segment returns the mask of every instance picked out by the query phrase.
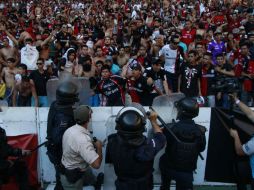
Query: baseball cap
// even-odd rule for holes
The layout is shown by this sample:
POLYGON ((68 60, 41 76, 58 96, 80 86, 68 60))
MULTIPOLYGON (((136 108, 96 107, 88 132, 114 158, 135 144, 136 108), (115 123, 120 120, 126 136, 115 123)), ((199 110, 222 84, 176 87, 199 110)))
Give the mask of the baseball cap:
POLYGON ((130 68, 133 70, 140 70, 141 72, 142 68, 141 65, 137 62, 135 63, 133 63, 130 68))
POLYGON ((112 56, 106 56, 105 62, 106 61, 111 61, 112 62, 113 61, 112 56))
POLYGON ((91 112, 92 114, 92 109, 87 105, 81 105, 75 109, 74 112, 74 120, 79 124, 83 124, 89 121, 90 117, 91 112))

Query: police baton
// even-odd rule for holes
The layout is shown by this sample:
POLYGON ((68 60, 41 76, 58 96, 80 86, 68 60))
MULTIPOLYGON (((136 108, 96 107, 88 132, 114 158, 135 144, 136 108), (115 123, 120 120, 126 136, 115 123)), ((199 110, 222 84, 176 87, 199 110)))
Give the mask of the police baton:
MULTIPOLYGON (((175 140, 180 143, 182 142, 174 133, 170 128, 161 117, 157 114, 157 118, 160 122, 164 128, 166 128, 168 132, 172 135, 175 140)), ((200 152, 199 154, 199 158, 200 156, 201 160, 204 160, 204 158, 200 152)), ((149 106, 149 109, 150 109, 155 112, 156 112, 152 106, 149 106)), ((148 110, 147 114, 149 117, 150 113, 148 110)))
MULTIPOLYGON (((181 142, 179 139, 167 125, 163 119, 157 114, 157 119, 159 120, 163 127, 167 129, 170 134, 172 135, 177 142, 181 142)), ((149 109, 150 109, 155 112, 157 112, 153 109, 154 108, 150 106, 149 109)), ((147 113, 148 117, 150 114, 149 110, 147 113)))
MULTIPOLYGON (((42 143, 31 150, 30 151, 31 153, 38 150, 39 148, 45 145, 46 147, 48 143, 48 141, 46 141, 42 143)), ((19 159, 20 159, 26 156, 29 156, 27 155, 22 155, 17 157, 19 159)))
POLYGON ((33 149, 30 151, 32 152, 36 151, 41 147, 45 145, 45 147, 48 143, 48 141, 46 141, 37 146, 33 149))

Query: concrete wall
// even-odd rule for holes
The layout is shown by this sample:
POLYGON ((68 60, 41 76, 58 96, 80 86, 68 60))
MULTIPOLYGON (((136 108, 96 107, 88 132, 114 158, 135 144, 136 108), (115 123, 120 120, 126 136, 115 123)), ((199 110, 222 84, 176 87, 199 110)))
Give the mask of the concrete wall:
MULTIPOLYGON (((4 113, 0 113, 0 125, 5 128, 8 136, 14 136, 24 134, 37 133, 39 137, 39 144, 46 140, 46 132, 48 109, 50 108, 8 108, 4 113), (3 121, 1 125, 1 120, 3 121)), ((106 139, 106 136, 112 132, 114 127, 110 128, 112 121, 114 124, 114 117, 120 109, 119 107, 99 107, 97 108, 93 108, 93 115, 90 130, 93 131, 93 135, 102 141, 106 139)), ((39 176, 42 181, 47 182, 54 182, 54 172, 53 165, 50 163, 46 154, 46 147, 39 148, 39 158, 38 162, 39 166, 39 176)), ((200 108, 199 116, 194 119, 199 124, 205 126, 207 129, 206 137, 208 142, 209 131, 210 125, 210 108, 200 108)), ((196 171, 194 184, 212 184, 204 182, 204 176, 206 159, 207 149, 202 154, 205 160, 198 160, 198 167, 196 171)), ((103 164, 99 170, 105 172, 105 181, 112 184, 113 181, 112 174, 113 171, 111 166, 107 165, 105 166, 103 161, 103 164)), ((155 170, 154 175, 155 179, 155 183, 160 183, 160 174, 158 168, 158 160, 160 153, 155 160, 155 170)), ((148 132, 150 127, 148 126, 148 132)), ((105 146, 104 149, 105 152, 105 146)))

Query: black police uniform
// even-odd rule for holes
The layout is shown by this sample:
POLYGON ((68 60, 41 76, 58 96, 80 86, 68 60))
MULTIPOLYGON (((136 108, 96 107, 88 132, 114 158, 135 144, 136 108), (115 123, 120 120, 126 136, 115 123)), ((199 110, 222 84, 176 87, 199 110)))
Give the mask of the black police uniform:
POLYGON ((166 128, 163 132, 165 134, 167 141, 167 146, 164 153, 160 159, 160 163, 159 164, 161 172, 161 180, 162 178, 161 190, 169 190, 171 180, 176 180, 176 190, 193 190, 193 172, 196 168, 197 160, 200 153, 205 150, 206 143, 205 132, 205 128, 196 124, 192 119, 198 115, 198 108, 197 102, 190 98, 185 98, 179 102, 184 102, 183 108, 178 108, 178 116, 180 121, 169 125, 172 131, 178 139, 178 142, 171 134, 166 128), (196 105, 197 107, 192 107, 196 105))
POLYGON ((77 101, 77 87, 73 83, 67 82, 60 85, 57 90, 56 95, 56 100, 51 104, 50 109, 48 114, 47 129, 47 137, 48 141, 47 150, 47 154, 52 164, 53 162, 56 172, 56 183, 55 190, 63 190, 60 180, 61 165, 62 151, 62 138, 65 130, 72 126, 76 124, 74 118, 72 105, 77 101))
POLYGON ((192 189, 193 176, 193 172, 196 168, 197 159, 200 152, 204 151, 206 143, 205 137, 203 133, 199 127, 197 127, 194 121, 190 119, 181 120, 177 123, 171 128, 173 132, 179 139, 187 144, 185 145, 177 142, 172 136, 165 128, 163 131, 167 139, 167 146, 164 155, 160 159, 160 166, 162 181, 162 186, 161 190, 165 190, 169 188, 171 179, 176 180, 177 189, 186 190, 192 189))
MULTIPOLYGON (((142 133, 144 130, 144 124, 141 124, 138 130, 139 131, 135 131, 136 116, 131 113, 127 113, 126 115, 130 114, 129 119, 135 122, 129 122, 130 125, 126 127, 123 127, 121 122, 117 122, 118 124, 116 128, 119 131, 115 134, 113 134, 108 137, 108 144, 106 150, 106 163, 111 163, 114 165, 114 169, 117 176, 117 180, 115 182, 116 190, 153 190, 153 163, 156 153, 164 147, 166 141, 165 136, 161 133, 155 133, 153 138, 149 141, 142 133), (134 129, 134 131, 130 130, 126 129, 128 128, 134 129)), ((122 123, 128 123, 127 121, 122 123)))
POLYGON ((7 139, 6 134, 4 129, 0 127, 0 190, 2 184, 8 183, 8 181, 10 176, 15 176, 16 179, 20 190, 27 190, 29 189, 28 176, 28 172, 26 164, 24 161, 17 159, 18 160, 13 160, 13 165, 6 159, 10 156, 12 156, 17 157, 22 156, 22 150, 18 148, 14 148, 7 144, 7 139))
MULTIPOLYGON (((157 152, 162 149, 165 143, 165 136, 161 133, 156 133, 151 141, 147 139, 143 136, 143 142, 137 145, 134 145, 126 141, 125 138, 118 134, 114 134, 109 137, 109 141, 107 146, 106 155, 106 163, 112 163, 114 166, 115 172, 117 176, 117 180, 115 182, 116 190, 153 190, 153 174, 152 176, 153 168, 153 164, 154 158, 157 152)), ((132 138, 131 140, 135 141, 135 138, 132 138)))

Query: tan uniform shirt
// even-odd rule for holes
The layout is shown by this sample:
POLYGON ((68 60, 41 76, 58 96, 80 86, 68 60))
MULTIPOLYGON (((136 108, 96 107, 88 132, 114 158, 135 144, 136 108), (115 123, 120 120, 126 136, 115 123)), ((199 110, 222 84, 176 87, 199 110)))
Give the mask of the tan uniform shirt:
POLYGON ((65 167, 67 169, 71 169, 80 168, 81 170, 85 170, 91 164, 99 157, 93 145, 92 139, 90 136, 90 132, 85 128, 77 124, 76 124, 65 131, 62 142, 63 150, 62 163, 65 167))

